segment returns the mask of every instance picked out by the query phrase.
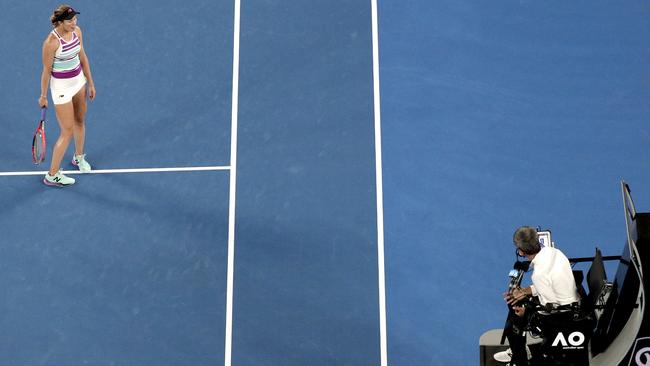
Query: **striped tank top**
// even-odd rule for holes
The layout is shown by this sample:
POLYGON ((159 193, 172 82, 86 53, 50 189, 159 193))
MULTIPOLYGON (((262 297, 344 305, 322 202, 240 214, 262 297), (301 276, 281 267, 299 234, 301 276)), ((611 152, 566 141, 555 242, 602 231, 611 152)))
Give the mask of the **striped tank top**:
POLYGON ((67 43, 54 29, 52 32, 59 40, 59 46, 55 53, 52 69, 52 77, 63 79, 71 78, 80 74, 82 69, 79 57, 79 53, 81 49, 80 41, 75 32, 72 33, 72 39, 67 43))

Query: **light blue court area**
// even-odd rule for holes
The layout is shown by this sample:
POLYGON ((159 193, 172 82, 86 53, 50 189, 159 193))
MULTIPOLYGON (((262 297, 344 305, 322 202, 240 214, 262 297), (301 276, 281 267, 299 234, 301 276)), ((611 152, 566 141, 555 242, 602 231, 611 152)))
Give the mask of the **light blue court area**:
POLYGON ((3 188, 0 204, 5 208, 0 218, 2 230, 2 252, 0 285, 2 289, 0 326, 3 330, 0 343, 0 360, 11 365, 174 365, 188 364, 209 366, 222 363, 224 338, 228 200, 227 191, 228 175, 221 172, 198 172, 119 175, 79 175, 77 185, 63 189, 45 189, 31 177, 0 177, 3 188))
POLYGON ((511 235, 520 224, 551 229, 558 248, 571 257, 593 256, 596 245, 607 255, 620 255, 627 236, 620 189, 621 178, 630 184, 637 207, 650 207, 650 126, 647 119, 650 113, 650 26, 648 2, 573 1, 569 2, 508 1, 500 2, 456 1, 379 2, 386 239, 389 363, 393 365, 479 365, 478 340, 485 330, 503 327, 507 310, 501 297, 507 286, 507 274, 515 260, 511 235))

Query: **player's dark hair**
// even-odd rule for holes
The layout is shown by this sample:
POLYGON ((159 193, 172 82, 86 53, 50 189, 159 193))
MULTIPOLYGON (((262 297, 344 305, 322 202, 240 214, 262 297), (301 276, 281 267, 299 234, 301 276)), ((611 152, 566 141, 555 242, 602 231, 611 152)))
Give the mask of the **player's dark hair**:
POLYGON ((533 255, 538 253, 541 249, 541 247, 536 229, 528 226, 522 226, 516 230, 513 236, 513 242, 524 254, 529 255, 533 255))
POLYGON ((62 21, 62 17, 71 7, 72 6, 65 4, 61 4, 63 5, 60 5, 54 10, 52 16, 51 14, 50 20, 53 26, 55 26, 62 21))

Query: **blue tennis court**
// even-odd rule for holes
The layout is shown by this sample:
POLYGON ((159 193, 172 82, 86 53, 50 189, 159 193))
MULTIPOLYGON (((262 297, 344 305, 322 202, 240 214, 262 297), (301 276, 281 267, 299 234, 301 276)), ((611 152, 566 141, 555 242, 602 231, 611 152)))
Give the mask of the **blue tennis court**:
MULTIPOLYGON (((0 365, 238 365, 478 365, 478 338, 487 329, 502 327, 507 313, 501 297, 513 259, 511 236, 517 226, 527 224, 552 229, 557 246, 570 256, 590 256, 597 245, 606 254, 618 254, 626 237, 618 181, 623 178, 631 185, 638 208, 650 208, 649 107, 650 8, 641 0, 624 4, 582 2, 550 5, 524 1, 495 4, 415 1, 407 3, 345 0, 286 2, 274 0, 95 2, 81 0, 75 3, 98 94, 88 108, 86 150, 95 174, 75 174, 76 185, 58 190, 41 183, 46 165, 31 164, 29 146, 37 122, 41 48, 56 1, 12 3, 2 17, 6 32, 1 45, 15 51, 0 77, 0 125, 0 228, 1 238, 0 365)), ((58 130, 52 104, 48 113, 48 144, 55 140, 58 130)), ((62 169, 74 172, 68 151, 62 169)))

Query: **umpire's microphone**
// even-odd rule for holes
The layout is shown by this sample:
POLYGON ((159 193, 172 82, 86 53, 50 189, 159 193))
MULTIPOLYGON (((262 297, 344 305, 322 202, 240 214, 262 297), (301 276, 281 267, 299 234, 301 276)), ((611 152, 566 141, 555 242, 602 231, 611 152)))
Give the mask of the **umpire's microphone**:
POLYGON ((509 281, 507 293, 511 294, 515 289, 519 287, 523 278, 524 273, 529 269, 530 262, 524 262, 516 261, 514 264, 513 269, 509 271, 509 276, 510 280, 509 281))

